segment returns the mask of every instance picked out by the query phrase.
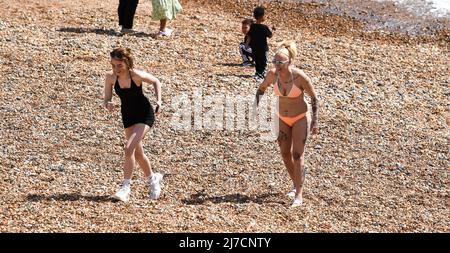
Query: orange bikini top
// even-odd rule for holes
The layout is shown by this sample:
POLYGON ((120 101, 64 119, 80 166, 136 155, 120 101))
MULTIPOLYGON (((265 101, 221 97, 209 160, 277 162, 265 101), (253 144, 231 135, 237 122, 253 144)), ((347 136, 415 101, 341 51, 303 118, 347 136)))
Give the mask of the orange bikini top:
POLYGON ((274 92, 276 96, 284 97, 293 98, 299 97, 302 93, 301 89, 297 87, 294 83, 293 72, 291 72, 292 87, 287 96, 285 96, 281 94, 279 86, 280 86, 278 81, 279 79, 279 73, 277 73, 277 78, 274 87, 274 92))

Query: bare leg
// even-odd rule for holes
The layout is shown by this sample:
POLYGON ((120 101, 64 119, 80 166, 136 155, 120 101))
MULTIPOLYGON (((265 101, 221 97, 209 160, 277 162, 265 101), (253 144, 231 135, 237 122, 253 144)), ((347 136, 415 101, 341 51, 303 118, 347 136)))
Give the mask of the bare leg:
POLYGON ((279 120, 279 133, 277 141, 280 148, 280 150, 285 166, 287 169, 290 177, 293 182, 294 182, 294 163, 292 153, 292 129, 285 123, 281 120, 279 120))
POLYGON ((303 193, 303 186, 305 177, 304 172, 304 153, 307 136, 308 131, 307 126, 308 126, 306 117, 295 123, 292 129, 293 148, 294 170, 294 183, 296 190, 293 206, 301 205, 303 201, 302 195, 303 193))
POLYGON ((125 148, 125 152, 124 175, 124 179, 131 179, 132 174, 135 164, 135 150, 137 146, 141 141, 146 133, 150 128, 150 127, 144 124, 140 123, 125 129, 126 141, 125 148))
POLYGON ((142 145, 142 141, 137 144, 135 151, 135 158, 139 165, 142 169, 144 173, 145 178, 147 178, 151 175, 153 174, 150 162, 148 158, 144 153, 143 147, 142 145))
POLYGON ((160 22, 160 31, 164 32, 167 24, 167 20, 168 22, 167 18, 165 19, 161 19, 160 22))

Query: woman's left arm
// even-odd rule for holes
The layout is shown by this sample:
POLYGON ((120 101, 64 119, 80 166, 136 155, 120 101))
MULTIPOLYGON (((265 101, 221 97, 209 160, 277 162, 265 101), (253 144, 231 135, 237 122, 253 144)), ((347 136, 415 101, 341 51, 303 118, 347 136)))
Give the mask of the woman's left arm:
POLYGON ((312 134, 318 134, 318 109, 319 103, 317 95, 315 90, 309 77, 302 71, 300 71, 299 74, 301 78, 300 79, 300 83, 302 87, 311 98, 312 117, 311 126, 311 130, 312 134))
MULTIPOLYGON (((157 102, 156 102, 158 107, 161 107, 162 102, 161 85, 160 81, 156 77, 149 73, 143 71, 139 73, 141 77, 143 82, 145 82, 153 84, 155 91, 156 96, 157 98, 157 102)), ((158 112, 160 108, 156 108, 156 112, 158 112)))

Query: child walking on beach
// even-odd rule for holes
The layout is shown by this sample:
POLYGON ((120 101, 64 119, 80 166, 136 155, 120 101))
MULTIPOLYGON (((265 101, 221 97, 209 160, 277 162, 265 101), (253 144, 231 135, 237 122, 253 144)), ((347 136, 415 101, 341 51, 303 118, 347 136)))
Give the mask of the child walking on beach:
POLYGON ((267 65, 269 48, 268 47, 267 38, 272 38, 272 33, 268 26, 264 25, 263 23, 265 20, 265 9, 262 7, 256 7, 253 12, 253 15, 256 20, 256 23, 251 25, 248 34, 248 40, 246 45, 251 47, 256 70, 255 77, 257 80, 261 80, 265 78, 265 73, 267 65))
POLYGON ((244 37, 244 41, 240 43, 239 48, 240 54, 242 58, 243 63, 242 64, 244 67, 253 65, 253 58, 252 51, 251 47, 247 46, 248 34, 251 25, 255 23, 253 19, 244 19, 242 22, 242 32, 245 36, 244 37))
POLYGON ((160 26, 158 35, 163 36, 169 36, 173 33, 173 29, 167 28, 167 24, 168 20, 175 19, 177 14, 182 11, 182 7, 178 0, 152 0, 152 20, 160 20, 160 26))

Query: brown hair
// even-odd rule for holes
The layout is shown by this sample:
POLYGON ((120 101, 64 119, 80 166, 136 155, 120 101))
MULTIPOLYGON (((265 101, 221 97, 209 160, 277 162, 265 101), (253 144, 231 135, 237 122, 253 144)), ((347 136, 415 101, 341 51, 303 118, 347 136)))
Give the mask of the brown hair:
POLYGON ((134 65, 133 62, 133 58, 131 54, 131 50, 128 48, 124 48, 120 47, 115 49, 110 53, 110 57, 116 60, 124 61, 129 69, 132 69, 134 65))
POLYGON ((255 23, 253 19, 252 19, 247 18, 243 20, 242 23, 244 25, 249 25, 249 26, 254 23, 255 23))

